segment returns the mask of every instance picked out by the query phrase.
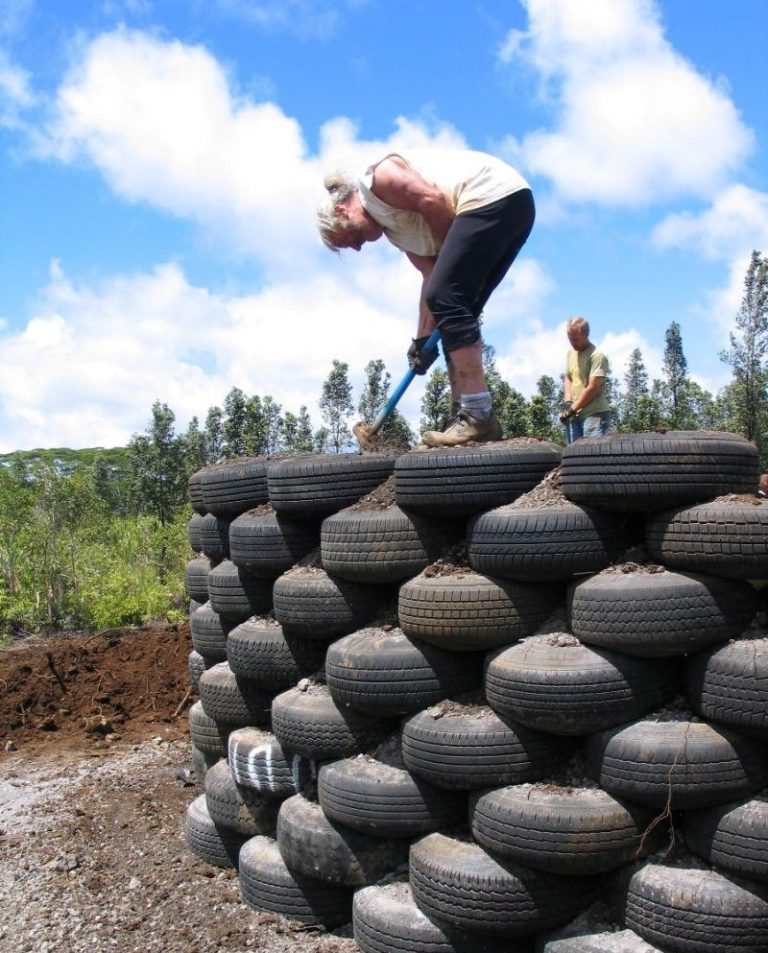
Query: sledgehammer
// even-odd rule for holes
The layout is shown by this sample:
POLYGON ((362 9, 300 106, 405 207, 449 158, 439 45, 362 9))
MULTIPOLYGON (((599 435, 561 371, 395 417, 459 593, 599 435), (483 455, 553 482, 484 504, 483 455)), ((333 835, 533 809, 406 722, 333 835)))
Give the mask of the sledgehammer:
MULTIPOLYGON (((410 368, 371 424, 361 421, 353 426, 352 431, 359 444, 361 451, 370 451, 375 449, 375 438, 382 426, 392 413, 406 390, 415 376, 415 371, 410 368)), ((421 349, 422 353, 426 354, 437 350, 440 337, 440 330, 434 329, 421 349)))

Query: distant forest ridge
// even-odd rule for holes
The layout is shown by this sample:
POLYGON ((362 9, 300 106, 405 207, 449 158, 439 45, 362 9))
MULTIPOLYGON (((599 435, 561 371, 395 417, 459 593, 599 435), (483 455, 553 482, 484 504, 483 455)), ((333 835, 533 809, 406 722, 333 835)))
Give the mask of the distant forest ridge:
POLYGON ((69 475, 82 468, 93 466, 100 459, 107 468, 122 471, 128 470, 130 455, 128 447, 105 448, 97 447, 79 449, 61 448, 38 449, 0 454, 0 466, 9 467, 20 463, 27 466, 40 464, 51 466, 62 475, 69 475))

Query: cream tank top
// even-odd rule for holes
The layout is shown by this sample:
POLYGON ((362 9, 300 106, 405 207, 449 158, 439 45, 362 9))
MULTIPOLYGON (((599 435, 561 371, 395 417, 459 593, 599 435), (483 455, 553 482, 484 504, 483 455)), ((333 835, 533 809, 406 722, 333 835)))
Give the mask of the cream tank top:
MULTIPOLYGON (((404 153, 389 153, 405 161, 428 182, 435 184, 448 199, 456 214, 482 208, 516 192, 530 187, 526 180, 512 167, 493 156, 473 150, 414 149, 404 153)), ((437 255, 441 244, 432 234, 425 220, 419 213, 393 208, 377 197, 371 190, 375 166, 370 166, 359 181, 359 192, 363 208, 382 226, 389 241, 402 250, 425 256, 437 255)))

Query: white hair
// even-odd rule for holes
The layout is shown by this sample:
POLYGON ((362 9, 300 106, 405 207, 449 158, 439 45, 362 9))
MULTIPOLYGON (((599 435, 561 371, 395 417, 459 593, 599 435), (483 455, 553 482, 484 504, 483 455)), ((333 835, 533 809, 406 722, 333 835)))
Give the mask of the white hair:
POLYGON ((317 206, 317 223, 319 232, 324 245, 334 251, 338 251, 332 243, 332 235, 340 229, 344 224, 337 214, 336 207, 348 200, 350 196, 358 191, 358 185, 356 179, 343 171, 337 170, 325 176, 323 184, 329 195, 317 206))

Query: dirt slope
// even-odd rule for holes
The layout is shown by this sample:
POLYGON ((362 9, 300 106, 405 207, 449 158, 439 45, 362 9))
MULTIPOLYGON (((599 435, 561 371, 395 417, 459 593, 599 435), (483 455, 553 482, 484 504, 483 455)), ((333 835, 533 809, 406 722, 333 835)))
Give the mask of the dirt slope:
POLYGON ((187 715, 189 705, 187 661, 191 643, 187 624, 80 636, 29 640, 0 651, 0 910, 0 950, 22 953, 107 953, 243 953, 257 949, 278 953, 349 953, 357 946, 340 931, 340 936, 302 931, 278 917, 257 914, 240 904, 236 873, 219 870, 197 860, 185 847, 183 828, 186 807, 200 792, 182 772, 191 767, 187 715))

